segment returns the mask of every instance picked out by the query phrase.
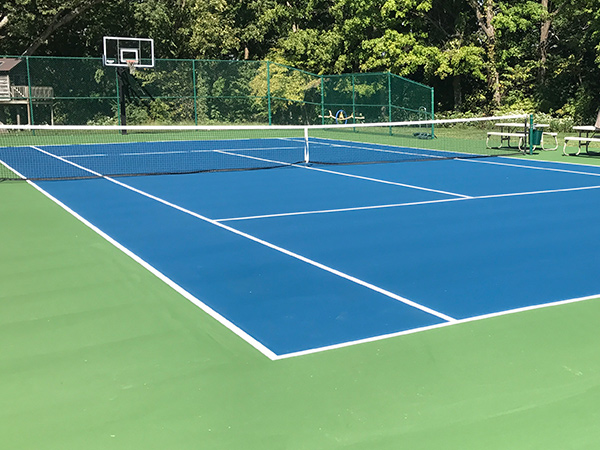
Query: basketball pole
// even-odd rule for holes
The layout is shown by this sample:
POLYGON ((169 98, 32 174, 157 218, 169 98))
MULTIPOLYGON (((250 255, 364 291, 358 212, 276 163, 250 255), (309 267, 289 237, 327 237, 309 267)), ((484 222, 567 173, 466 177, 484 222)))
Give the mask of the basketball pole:
MULTIPOLYGON (((125 78, 131 74, 133 80, 137 83, 133 74, 137 68, 147 68, 154 67, 155 60, 154 51, 154 41, 150 38, 120 37, 111 36, 103 36, 103 56, 102 58, 104 66, 114 66, 116 69, 116 75, 118 80, 116 85, 118 92, 116 97, 119 104, 117 108, 119 116, 118 122, 122 127, 121 134, 126 135, 127 117, 126 107, 128 99, 134 94, 138 100, 140 98, 131 85, 129 78, 125 78)), ((153 100, 144 86, 138 83, 138 87, 153 100)))
MULTIPOLYGON (((120 105, 120 125, 125 126, 127 125, 126 109, 126 105, 127 93, 125 92, 128 88, 126 84, 123 79, 126 74, 126 68, 121 67, 117 67, 119 93, 120 105)), ((127 130, 122 128, 121 133, 123 135, 127 135, 127 130)))

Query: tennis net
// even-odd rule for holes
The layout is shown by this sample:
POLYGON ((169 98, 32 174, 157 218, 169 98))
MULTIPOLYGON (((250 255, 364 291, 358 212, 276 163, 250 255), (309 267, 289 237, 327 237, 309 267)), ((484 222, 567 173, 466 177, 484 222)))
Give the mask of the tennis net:
POLYGON ((161 174, 179 174, 203 172, 259 169, 308 164, 356 164, 464 158, 512 154, 523 150, 526 140, 526 114, 483 118, 383 123, 293 126, 58 126, 0 125, 0 179, 50 180, 161 174), (501 136, 498 130, 501 121, 507 126, 507 121, 518 131, 501 136))

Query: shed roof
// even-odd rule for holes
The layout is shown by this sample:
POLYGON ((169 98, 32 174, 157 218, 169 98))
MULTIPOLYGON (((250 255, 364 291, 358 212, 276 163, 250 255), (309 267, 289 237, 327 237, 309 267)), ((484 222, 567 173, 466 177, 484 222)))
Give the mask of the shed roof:
POLYGON ((8 72, 10 71, 21 62, 21 60, 16 58, 0 58, 0 72, 8 72))

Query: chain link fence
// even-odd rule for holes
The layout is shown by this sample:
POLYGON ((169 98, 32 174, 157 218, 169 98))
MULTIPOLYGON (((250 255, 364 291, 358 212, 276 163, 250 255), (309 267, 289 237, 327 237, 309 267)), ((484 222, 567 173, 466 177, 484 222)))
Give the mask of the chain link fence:
POLYGON ((345 74, 321 76, 280 64, 266 61, 238 61, 157 59, 153 69, 138 69, 134 74, 103 66, 101 58, 31 57, 0 57, 0 122, 8 124, 119 125, 124 121, 123 110, 130 125, 177 124, 312 124, 403 121, 433 119, 433 88, 412 81, 389 73, 345 74), (120 90, 124 89, 127 94, 124 106, 120 90))

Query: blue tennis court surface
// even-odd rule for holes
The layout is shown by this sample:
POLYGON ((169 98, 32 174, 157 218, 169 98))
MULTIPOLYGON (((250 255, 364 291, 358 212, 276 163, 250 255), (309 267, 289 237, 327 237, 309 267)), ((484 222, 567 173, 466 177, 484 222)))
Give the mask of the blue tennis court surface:
MULTIPOLYGON (((259 350, 274 359, 540 305, 600 295, 600 279, 593 273, 600 247, 600 236, 589 231, 600 218, 600 168, 506 158, 341 166, 293 166, 273 170, 35 182, 37 186, 122 247, 259 350)), ((68 159, 86 167, 97 150, 90 147, 87 155, 70 154, 68 159)), ((69 166, 67 162, 45 155, 54 164, 69 166)), ((92 170, 102 171, 102 156, 96 166, 92 170)), ((56 147, 41 148, 56 155, 56 147)))

